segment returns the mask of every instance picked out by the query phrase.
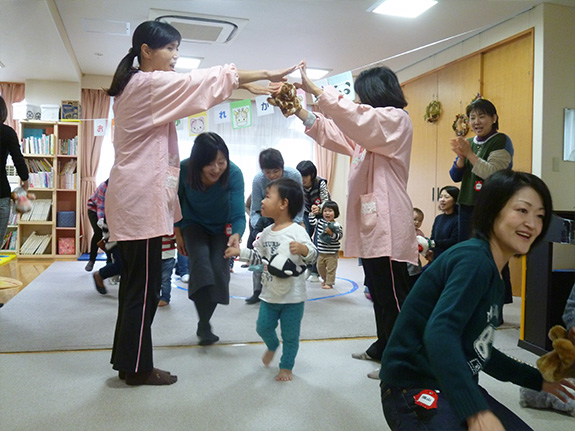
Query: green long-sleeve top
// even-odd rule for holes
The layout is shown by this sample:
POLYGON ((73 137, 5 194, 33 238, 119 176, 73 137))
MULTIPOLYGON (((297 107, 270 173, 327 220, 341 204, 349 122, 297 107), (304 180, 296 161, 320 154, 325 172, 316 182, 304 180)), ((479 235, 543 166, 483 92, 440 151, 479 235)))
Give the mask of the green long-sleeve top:
POLYGON ((472 239, 453 246, 442 254, 420 277, 405 300, 383 355, 380 377, 383 382, 402 388, 437 389, 443 391, 461 421, 489 407, 478 387, 478 373, 482 370, 500 381, 507 381, 539 391, 542 387, 542 376, 536 368, 517 361, 500 352, 492 346, 494 334, 504 301, 504 285, 494 261, 488 242, 480 239, 472 239))
POLYGON ((180 175, 178 192, 182 213, 182 219, 174 225, 182 229, 191 224, 199 224, 208 232, 215 235, 224 234, 228 223, 232 224, 232 234, 236 233, 242 236, 245 230, 246 224, 244 204, 244 182, 243 175, 239 167, 230 161, 230 173, 227 186, 223 186, 219 181, 204 191, 192 189, 187 181, 188 173, 188 158, 180 163, 180 175))

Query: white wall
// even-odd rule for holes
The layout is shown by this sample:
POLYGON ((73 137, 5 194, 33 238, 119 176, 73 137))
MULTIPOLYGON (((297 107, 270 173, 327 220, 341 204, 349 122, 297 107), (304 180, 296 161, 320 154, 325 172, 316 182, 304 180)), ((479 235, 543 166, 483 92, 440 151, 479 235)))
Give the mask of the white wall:
POLYGON ((399 80, 403 82, 413 78, 525 31, 534 28, 534 68, 532 172, 542 178, 551 190, 554 202, 554 208, 558 210, 575 210, 575 162, 562 162, 563 146, 563 108, 568 107, 575 108, 575 36, 572 31, 575 20, 575 8, 550 4, 542 4, 533 9, 410 67, 398 72, 399 80))
POLYGON ((36 80, 27 80, 25 83, 25 96, 26 102, 34 105, 49 104, 61 105, 63 100, 80 100, 81 94, 81 88, 80 83, 76 82, 46 81, 36 80))

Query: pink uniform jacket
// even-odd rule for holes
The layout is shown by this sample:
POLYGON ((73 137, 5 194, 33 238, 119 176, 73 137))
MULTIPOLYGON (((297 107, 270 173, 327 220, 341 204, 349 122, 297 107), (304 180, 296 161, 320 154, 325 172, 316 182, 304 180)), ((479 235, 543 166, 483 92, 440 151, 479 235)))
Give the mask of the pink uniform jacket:
POLYGON ((109 185, 106 196, 105 209, 112 241, 139 240, 173 234, 173 223, 182 217, 177 195, 180 160, 174 121, 206 110, 230 97, 234 89, 238 87, 239 78, 234 64, 192 71, 186 74, 162 71, 136 73, 121 94, 115 97, 113 109, 115 118, 114 139, 115 161, 110 174, 109 185))
POLYGON ((413 224, 413 207, 407 192, 407 187, 412 139, 412 123, 406 111, 392 107, 376 108, 345 99, 335 88, 327 86, 317 102, 324 115, 317 113, 317 121, 305 132, 320 145, 332 151, 351 156, 346 217, 346 234, 344 238, 344 252, 346 256, 368 258, 389 257, 393 260, 417 264, 417 244, 413 224))

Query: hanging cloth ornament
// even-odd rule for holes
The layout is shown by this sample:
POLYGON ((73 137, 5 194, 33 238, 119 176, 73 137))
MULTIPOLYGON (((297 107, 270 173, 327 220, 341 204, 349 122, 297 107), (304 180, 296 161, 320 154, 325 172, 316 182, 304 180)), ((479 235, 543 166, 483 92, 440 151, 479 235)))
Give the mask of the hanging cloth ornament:
POLYGON ((455 118, 455 120, 452 125, 452 129, 456 132, 456 136, 466 136, 469 130, 469 122, 468 117, 464 114, 457 114, 455 118))
POLYGON ((437 122, 439 120, 441 112, 441 105, 439 101, 437 100, 432 100, 427 106, 425 112, 424 119, 426 122, 433 123, 437 122))

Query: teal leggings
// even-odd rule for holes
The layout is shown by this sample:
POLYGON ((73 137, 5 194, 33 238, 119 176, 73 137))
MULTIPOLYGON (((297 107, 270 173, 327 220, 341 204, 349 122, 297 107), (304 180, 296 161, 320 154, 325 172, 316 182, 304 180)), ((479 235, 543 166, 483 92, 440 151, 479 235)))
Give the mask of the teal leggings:
POLYGON ((278 320, 281 324, 281 335, 283 344, 283 348, 279 366, 282 369, 292 370, 299 347, 299 340, 301 324, 304 308, 304 302, 298 303, 281 304, 269 303, 261 300, 257 324, 257 332, 261 337, 269 350, 275 352, 279 345, 279 340, 276 331, 278 324, 278 320))

